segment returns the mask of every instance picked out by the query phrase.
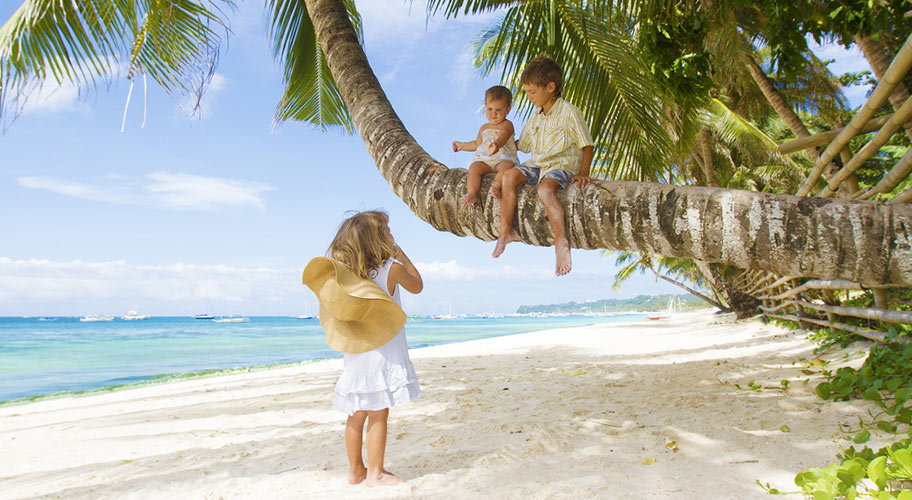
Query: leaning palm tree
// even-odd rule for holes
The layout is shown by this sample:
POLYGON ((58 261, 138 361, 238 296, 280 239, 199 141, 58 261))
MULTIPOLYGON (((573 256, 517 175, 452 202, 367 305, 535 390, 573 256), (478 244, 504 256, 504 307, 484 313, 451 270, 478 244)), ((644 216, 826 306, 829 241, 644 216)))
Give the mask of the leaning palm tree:
MULTIPOLYGON (((654 274, 657 279, 661 279, 683 289, 689 293, 703 300, 714 307, 727 312, 728 308, 718 301, 687 285, 684 281, 690 281, 700 285, 700 277, 693 264, 689 259, 659 258, 654 261, 653 256, 646 253, 627 251, 617 251, 615 263, 620 266, 615 275, 614 290, 620 289, 621 283, 637 272, 642 273, 648 270, 654 274), (686 277, 679 281, 664 273, 666 266, 677 278, 686 277)), ((613 252, 607 251, 605 257, 613 252)))
MULTIPOLYGON (((576 248, 627 249, 766 270, 779 274, 841 278, 864 283, 912 284, 912 207, 901 204, 793 197, 719 188, 686 187, 637 182, 601 182, 586 190, 572 188, 561 195, 567 208, 568 238, 576 248)), ((193 67, 186 61, 200 62, 186 54, 205 54, 217 33, 208 26, 220 18, 216 10, 225 3, 199 0, 71 0, 29 0, 0 31, 0 82, 4 100, 9 101, 18 85, 43 77, 61 75, 60 68, 74 68, 72 74, 104 74, 94 63, 102 46, 110 55, 124 49, 167 43, 169 50, 150 50, 147 61, 137 57, 138 67, 158 82, 193 67), (144 19, 160 18, 163 29, 148 30, 144 19), (74 58, 68 50, 71 45, 81 47, 86 59, 74 58)), ((466 170, 449 169, 428 155, 405 130, 371 70, 343 0, 306 0, 302 10, 300 0, 269 0, 270 12, 288 12, 287 16, 273 16, 274 21, 290 28, 281 33, 297 33, 297 38, 278 48, 282 55, 308 39, 301 30, 303 14, 312 22, 322 56, 335 82, 344 105, 383 177, 416 215, 439 230, 491 241, 497 236, 498 216, 494 199, 484 198, 479 206, 461 208, 459 193, 464 191, 466 170)), ((533 189, 520 191, 515 225, 518 239, 529 244, 551 245, 551 228, 533 189)))

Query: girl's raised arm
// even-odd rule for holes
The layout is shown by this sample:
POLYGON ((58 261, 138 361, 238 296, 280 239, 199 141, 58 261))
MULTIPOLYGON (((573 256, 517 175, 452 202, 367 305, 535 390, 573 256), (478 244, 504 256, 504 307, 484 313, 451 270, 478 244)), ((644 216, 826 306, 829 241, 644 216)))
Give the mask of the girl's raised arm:
POLYGON ((423 282, 420 274, 408 257, 397 244, 392 257, 398 261, 393 263, 388 274, 387 285, 389 293, 392 295, 395 285, 400 284, 409 292, 413 294, 419 294, 423 289, 423 282))

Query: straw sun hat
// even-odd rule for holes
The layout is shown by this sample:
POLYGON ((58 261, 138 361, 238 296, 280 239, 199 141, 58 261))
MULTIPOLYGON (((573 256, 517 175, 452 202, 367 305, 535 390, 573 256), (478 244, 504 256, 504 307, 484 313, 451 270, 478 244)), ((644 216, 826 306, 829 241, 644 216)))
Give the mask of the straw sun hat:
POLYGON ((349 354, 361 353, 383 345, 394 337, 403 327, 406 321, 406 314, 390 295, 373 281, 361 278, 342 263, 325 257, 314 257, 303 270, 302 282, 314 292, 319 301, 319 321, 326 334, 327 342, 332 349, 349 354))

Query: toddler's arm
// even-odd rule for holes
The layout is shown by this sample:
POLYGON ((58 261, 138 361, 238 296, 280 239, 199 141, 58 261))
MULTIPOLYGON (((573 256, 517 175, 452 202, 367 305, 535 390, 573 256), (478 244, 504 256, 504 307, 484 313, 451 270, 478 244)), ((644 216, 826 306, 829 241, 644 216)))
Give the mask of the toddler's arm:
POLYGON ((509 120, 504 120, 499 127, 500 133, 497 138, 489 147, 486 153, 489 155, 494 155, 499 151, 514 134, 514 128, 512 124, 509 120))
POLYGON ((479 129, 478 135, 475 140, 468 142, 453 141, 453 152, 464 151, 475 151, 479 145, 482 141, 482 129, 479 129))
POLYGON ((418 271, 407 256, 397 244, 394 248, 394 253, 392 257, 398 261, 393 263, 388 274, 387 285, 389 290, 393 290, 396 284, 400 284, 409 292, 413 294, 419 294, 423 289, 423 281, 418 271))

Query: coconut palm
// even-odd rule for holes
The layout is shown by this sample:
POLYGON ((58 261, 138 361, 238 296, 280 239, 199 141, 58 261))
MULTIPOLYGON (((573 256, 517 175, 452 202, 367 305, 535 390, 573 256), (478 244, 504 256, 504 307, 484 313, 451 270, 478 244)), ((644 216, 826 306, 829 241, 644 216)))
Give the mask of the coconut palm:
MULTIPOLYGON (((656 277, 681 288, 711 305, 723 311, 728 312, 728 308, 718 301, 706 295, 687 285, 684 281, 690 281, 698 285, 703 284, 700 276, 692 262, 688 259, 664 258, 654 259, 648 253, 627 251, 617 251, 615 263, 621 266, 616 273, 613 286, 615 290, 620 289, 621 283, 637 272, 642 273, 648 270, 652 272, 656 277), (685 279, 680 281, 663 273, 666 268, 671 274, 685 279)), ((606 257, 613 252, 605 252, 606 257)))
MULTIPOLYGON (((572 188, 561 194, 566 209, 569 239, 576 248, 628 249, 771 271, 778 274, 841 278, 866 283, 912 284, 912 231, 912 206, 830 199, 802 198, 719 188, 689 187, 636 182, 600 182, 586 190, 572 188)), ((381 174, 415 214, 439 230, 491 241, 497 235, 498 215, 493 198, 483 197, 479 206, 461 207, 459 193, 464 192, 466 170, 447 168, 427 154, 407 132, 390 105, 366 58, 343 0, 305 0, 304 5, 344 104, 381 174)), ((7 22, 0 34, 0 74, 5 100, 12 88, 7 82, 28 82, 40 77, 59 74, 60 59, 69 57, 71 66, 87 74, 103 74, 91 61, 98 60, 97 47, 112 47, 108 52, 137 46, 137 36, 149 35, 158 43, 170 43, 173 54, 198 53, 200 44, 210 48, 215 31, 201 29, 221 17, 192 0, 75 0, 63 3, 50 0, 28 0, 11 28, 7 22), (154 15, 148 9, 167 11, 153 16, 166 15, 179 8, 184 12, 198 12, 195 22, 167 23, 167 31, 179 31, 186 26, 198 26, 180 36, 142 31, 138 20, 154 15), (83 14, 91 10, 116 6, 115 14, 131 20, 117 23, 83 14), (68 43, 82 46, 89 62, 84 62, 67 51, 68 43), (84 22, 88 26, 79 37, 61 34, 84 22), (35 5, 45 5, 43 16, 31 16, 35 5), (48 39, 63 40, 63 46, 43 42, 48 39), (51 9, 63 9, 54 15, 46 15, 51 9)), ((543 209, 533 188, 520 191, 515 230, 519 240, 530 244, 550 246, 553 237, 543 209)), ((188 66, 167 66, 178 57, 159 59, 156 52, 143 68, 163 79, 188 66)), ((273 9, 287 2, 275 0, 268 3, 273 9)))

